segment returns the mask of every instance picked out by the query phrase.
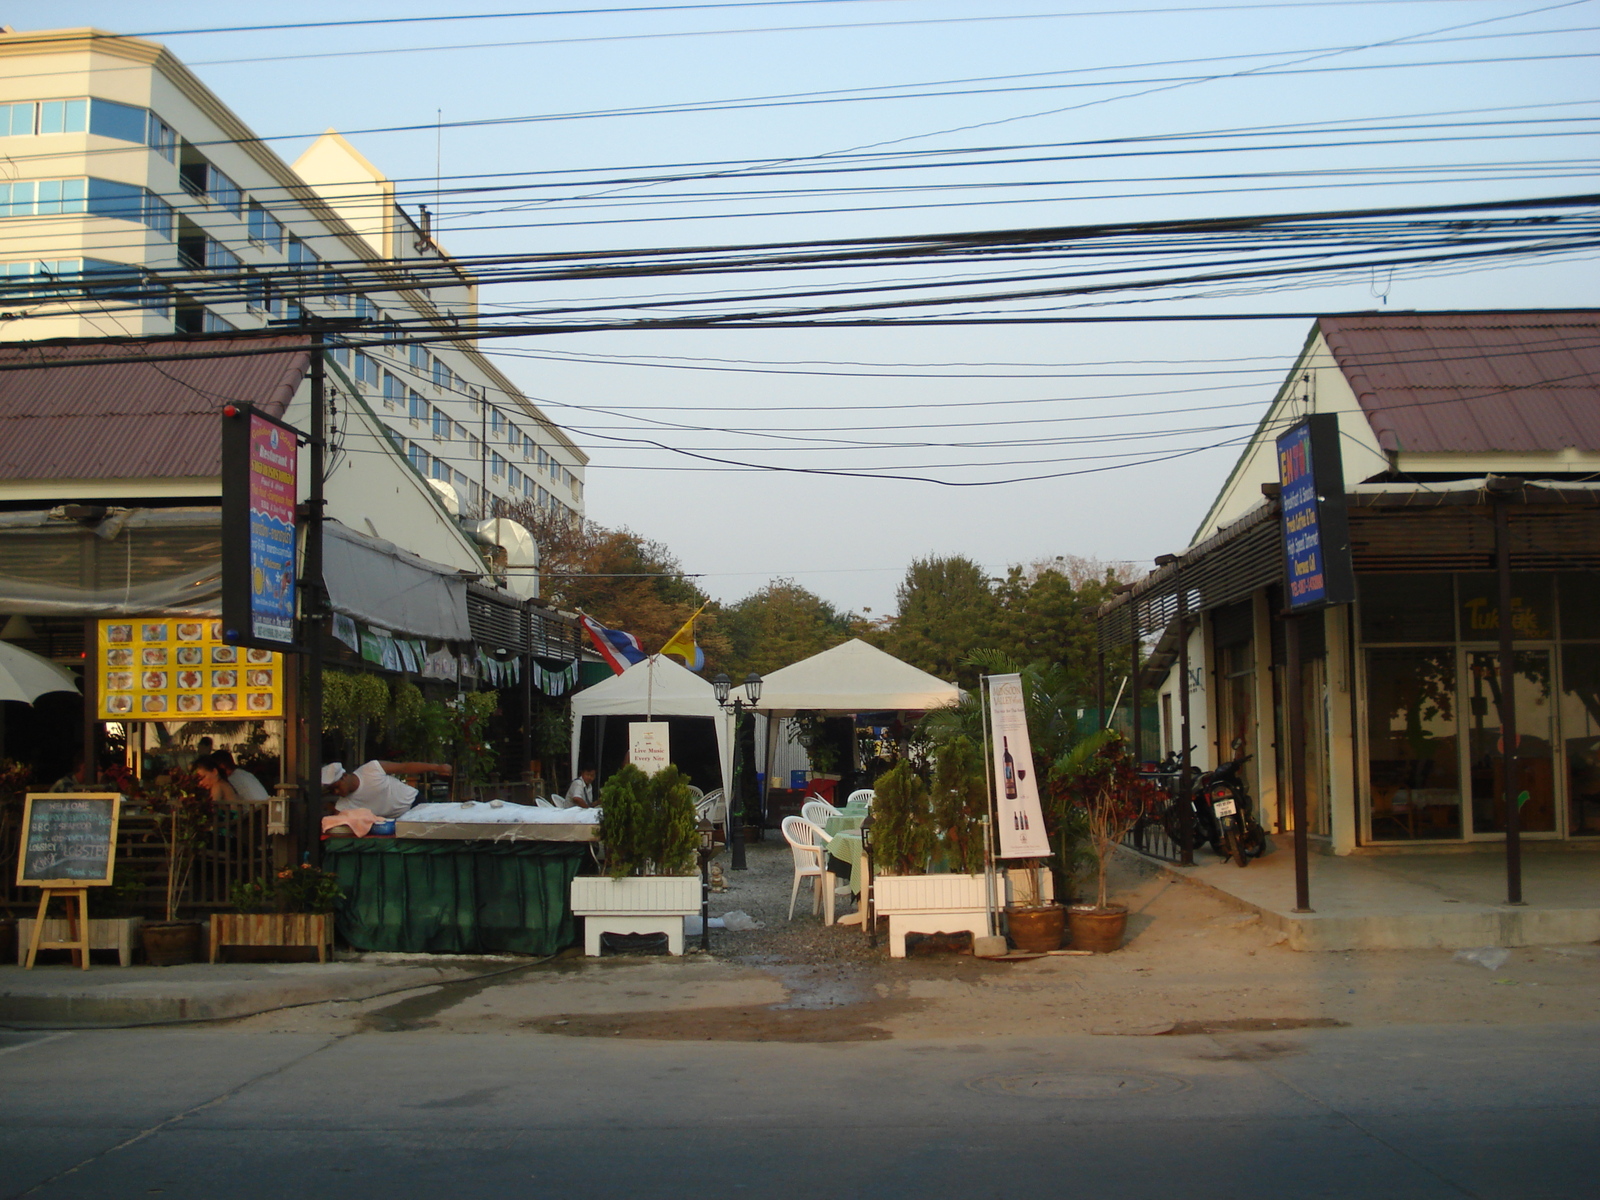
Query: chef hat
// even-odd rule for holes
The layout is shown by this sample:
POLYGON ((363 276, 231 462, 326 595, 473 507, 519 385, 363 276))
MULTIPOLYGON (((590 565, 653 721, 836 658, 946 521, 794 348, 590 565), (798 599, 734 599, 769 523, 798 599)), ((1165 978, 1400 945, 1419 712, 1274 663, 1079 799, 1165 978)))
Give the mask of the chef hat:
POLYGON ((342 764, 336 762, 323 765, 321 776, 321 786, 327 787, 335 783, 346 774, 342 764))

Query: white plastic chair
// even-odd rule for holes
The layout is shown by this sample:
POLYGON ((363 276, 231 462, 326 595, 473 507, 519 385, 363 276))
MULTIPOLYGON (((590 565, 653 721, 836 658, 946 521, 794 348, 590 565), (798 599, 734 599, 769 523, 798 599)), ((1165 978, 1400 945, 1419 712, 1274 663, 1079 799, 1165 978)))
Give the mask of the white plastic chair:
POLYGON ((703 790, 693 785, 689 785, 688 789, 693 799, 697 805, 703 799, 704 795, 703 790))
POLYGON ((834 922, 833 876, 826 869, 826 843, 832 840, 821 828, 801 817, 791 816, 784 818, 781 825, 782 832, 792 851, 795 871, 788 919, 792 920, 801 878, 813 878, 813 913, 824 911, 824 923, 831 926, 834 922))
POLYGON ((552 809, 558 807, 551 800, 536 795, 533 798, 536 807, 552 809))
POLYGON ((830 818, 842 815, 840 811, 825 801, 817 799, 809 799, 803 803, 801 810, 801 817, 819 827, 825 827, 826 821, 830 818))
POLYGON ((552 807, 564 809, 574 807, 573 803, 567 796, 558 794, 550 796, 550 803, 552 807))
POLYGON ((870 807, 875 797, 875 789, 865 788, 852 791, 847 800, 847 806, 862 803, 870 807))

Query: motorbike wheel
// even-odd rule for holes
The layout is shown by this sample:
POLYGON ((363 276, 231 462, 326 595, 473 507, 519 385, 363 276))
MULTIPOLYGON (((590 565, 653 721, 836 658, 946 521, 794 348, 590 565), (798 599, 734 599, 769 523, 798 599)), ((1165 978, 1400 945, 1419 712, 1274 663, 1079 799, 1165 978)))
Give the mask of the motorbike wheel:
POLYGON ((1266 847, 1266 838, 1264 830, 1257 823, 1247 820, 1243 837, 1245 852, 1249 858, 1259 858, 1264 854, 1266 847))
MULTIPOLYGON (((1162 826, 1169 840, 1180 849, 1184 848, 1179 810, 1174 806, 1168 808, 1162 818, 1162 826)), ((1203 834, 1196 823, 1191 823, 1189 850, 1197 849, 1204 841, 1203 834)))
POLYGON ((1223 825, 1222 846, 1224 857, 1232 856, 1241 869, 1247 865, 1246 833, 1238 816, 1224 819, 1223 825))

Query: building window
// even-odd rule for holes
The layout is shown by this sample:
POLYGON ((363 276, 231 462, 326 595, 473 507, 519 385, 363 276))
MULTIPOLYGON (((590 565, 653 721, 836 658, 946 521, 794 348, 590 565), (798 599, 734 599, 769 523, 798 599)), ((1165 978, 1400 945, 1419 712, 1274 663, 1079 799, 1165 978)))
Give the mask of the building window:
POLYGON ((355 355, 354 370, 356 382, 375 387, 379 384, 379 371, 374 360, 365 351, 357 351, 355 355))
POLYGON ((413 390, 408 392, 408 414, 413 423, 424 424, 428 421, 431 413, 431 405, 417 392, 413 390))
POLYGON ((436 457, 433 461, 432 478, 450 484, 452 476, 452 470, 445 461, 436 457))
POLYGON ((447 441, 451 439, 452 423, 442 410, 435 409, 432 416, 433 434, 436 439, 447 441))
POLYGON ((491 408, 489 416, 489 426, 491 434, 497 438, 501 436, 506 422, 503 414, 497 409, 491 408))
POLYGON ((522 491, 525 498, 534 498, 536 491, 536 486, 531 476, 524 475, 522 479, 522 491))
POLYGON ((398 411, 403 407, 405 398, 403 385, 400 379, 392 373, 385 372, 383 376, 383 398, 385 407, 390 410, 398 411))
POLYGON ((418 374, 418 378, 426 378, 430 368, 430 357, 427 351, 420 345, 413 344, 408 347, 410 365, 418 374))
POLYGON ((407 452, 409 460, 416 469, 425 476, 429 473, 432 457, 426 450, 416 443, 412 443, 407 452))
POLYGON ((248 215, 248 232, 250 240, 275 251, 282 251, 283 228, 280 222, 257 201, 252 200, 249 204, 248 215))
POLYGON ((498 479, 503 477, 505 473, 507 465, 505 458, 498 453, 494 453, 491 457, 491 477, 498 479))
POLYGON ((406 451, 406 441, 396 430, 386 427, 384 431, 392 445, 403 455, 406 451))
POLYGON ((203 324, 203 333, 220 333, 235 332, 237 328, 233 324, 220 316, 207 309, 204 313, 203 324))
POLYGON ((451 380, 451 371, 440 359, 434 358, 432 371, 434 386, 441 389, 449 389, 451 380))
POLYGON ((39 104, 39 131, 41 135, 82 132, 86 129, 87 100, 67 100, 47 101, 39 104))
MULTIPOLYGON (((85 212, 88 181, 81 178, 0 183, 0 217, 71 214, 85 212)), ((137 196, 142 194, 143 189, 129 188, 137 196)))
POLYGON ((176 161, 177 137, 173 129, 153 113, 149 113, 145 141, 157 153, 169 161, 176 161))
POLYGON ((366 295, 357 295, 354 300, 354 315, 359 318, 370 320, 376 320, 381 319, 381 315, 376 305, 366 295))
POLYGON ((521 490, 523 477, 522 472, 514 466, 509 466, 507 473, 507 478, 508 486, 513 495, 521 490))

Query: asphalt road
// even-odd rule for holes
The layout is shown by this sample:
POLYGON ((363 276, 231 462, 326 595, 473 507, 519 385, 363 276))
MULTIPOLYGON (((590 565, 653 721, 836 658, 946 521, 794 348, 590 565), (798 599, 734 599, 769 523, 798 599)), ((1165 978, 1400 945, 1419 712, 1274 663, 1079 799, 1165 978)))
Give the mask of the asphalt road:
POLYGON ((1600 1023, 1509 1027, 1417 1026, 1159 1037, 1036 1036, 964 1041, 896 1040, 831 1044, 629 1040, 532 1034, 478 1035, 422 1031, 339 1035, 208 1029, 0 1035, 0 1197, 479 1197, 1027 1197, 1370 1197, 1587 1198, 1600 1194, 1600 1023))

